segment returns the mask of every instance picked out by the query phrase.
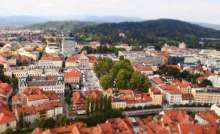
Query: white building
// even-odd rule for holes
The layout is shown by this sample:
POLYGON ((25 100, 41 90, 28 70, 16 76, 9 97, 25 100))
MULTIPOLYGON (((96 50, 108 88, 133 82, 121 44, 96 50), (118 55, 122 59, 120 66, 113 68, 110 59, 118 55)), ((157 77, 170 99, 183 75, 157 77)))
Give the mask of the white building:
POLYGON ((216 104, 214 104, 211 106, 211 110, 215 112, 219 117, 220 115, 220 106, 216 104))
POLYGON ((53 54, 57 54, 61 53, 62 49, 62 47, 60 43, 56 42, 51 42, 47 41, 47 45, 45 49, 45 52, 48 53, 53 54))
POLYGON ((178 92, 174 92, 170 91, 165 93, 167 94, 165 96, 168 103, 169 104, 171 105, 176 104, 181 104, 182 102, 182 94, 178 92))
POLYGON ((213 76, 209 76, 208 79, 209 80, 211 81, 214 87, 220 87, 220 77, 217 75, 211 75, 213 76))
POLYGON ((53 76, 55 77, 50 76, 46 77, 48 76, 36 77, 32 77, 28 76, 20 78, 19 81, 19 85, 18 83, 19 90, 20 92, 24 90, 25 88, 30 87, 38 87, 44 90, 45 91, 53 91, 57 93, 57 94, 61 94, 62 96, 64 93, 65 87, 64 76, 62 75, 58 75, 60 76, 53 76))
POLYGON ((63 114, 63 108, 59 102, 55 101, 49 101, 51 102, 47 102, 42 104, 31 106, 26 106, 20 107, 15 109, 16 118, 19 119, 19 114, 22 113, 23 113, 24 119, 27 122, 33 123, 36 119, 41 118, 56 118, 57 115, 62 114, 63 114))
POLYGON ((48 68, 62 68, 63 64, 63 62, 62 58, 57 55, 53 54, 49 54, 47 53, 46 55, 45 53, 39 61, 38 64, 39 67, 48 68))

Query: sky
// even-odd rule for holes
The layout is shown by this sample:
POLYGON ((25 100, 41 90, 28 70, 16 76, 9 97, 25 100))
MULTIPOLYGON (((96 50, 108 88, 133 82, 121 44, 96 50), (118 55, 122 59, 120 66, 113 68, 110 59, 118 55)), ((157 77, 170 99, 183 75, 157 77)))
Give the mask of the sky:
POLYGON ((57 17, 66 16, 115 16, 136 17, 148 20, 153 19, 164 18, 168 18, 177 19, 194 22, 202 22, 216 24, 220 24, 220 0, 0 0, 0 16, 18 16, 22 15, 35 16, 46 16, 44 17, 53 16, 59 16, 57 17))

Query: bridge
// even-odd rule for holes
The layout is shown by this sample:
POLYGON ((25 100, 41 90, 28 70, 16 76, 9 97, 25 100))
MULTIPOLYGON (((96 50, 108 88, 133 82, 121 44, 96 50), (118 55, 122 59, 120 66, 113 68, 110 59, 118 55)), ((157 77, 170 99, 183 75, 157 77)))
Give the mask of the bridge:
POLYGON ((161 111, 174 110, 182 110, 190 112, 197 112, 210 110, 210 108, 208 107, 169 107, 167 108, 161 108, 145 109, 136 110, 128 111, 124 111, 122 114, 122 115, 127 116, 137 116, 146 115, 157 114, 161 112, 161 111))

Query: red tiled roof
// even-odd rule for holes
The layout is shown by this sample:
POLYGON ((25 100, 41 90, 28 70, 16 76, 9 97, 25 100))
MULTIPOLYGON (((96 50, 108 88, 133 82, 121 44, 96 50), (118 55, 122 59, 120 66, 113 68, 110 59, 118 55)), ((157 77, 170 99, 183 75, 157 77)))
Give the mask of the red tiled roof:
POLYGON ((10 93, 12 92, 12 86, 10 84, 6 83, 0 83, 0 94, 2 94, 6 96, 10 93))
POLYGON ((181 69, 179 65, 167 65, 167 67, 175 68, 180 70, 181 69))
POLYGON ((98 62, 97 61, 97 58, 94 56, 90 55, 86 56, 89 58, 89 62, 94 63, 98 62))
POLYGON ((5 64, 7 62, 5 58, 4 57, 0 55, 0 64, 5 64))
POLYGON ((134 64, 132 65, 135 70, 140 71, 153 71, 153 70, 150 66, 146 66, 142 64, 134 64))
POLYGON ((65 71, 64 74, 64 78, 75 77, 80 77, 80 71, 79 71, 75 69, 70 69, 72 70, 65 71))
POLYGON ((79 91, 75 91, 77 92, 73 92, 72 97, 72 102, 75 104, 84 103, 85 101, 85 99, 79 91))
POLYGON ((184 88, 191 87, 192 83, 188 82, 184 80, 180 81, 181 80, 173 80, 172 83, 173 84, 180 87, 180 88, 184 88))
POLYGON ((78 62, 79 58, 79 55, 74 55, 72 56, 67 58, 66 62, 70 62, 73 63, 78 62))
POLYGON ((102 123, 97 125, 99 126, 97 127, 100 127, 102 133, 105 134, 112 134, 112 129, 113 129, 111 124, 109 123, 102 123))
POLYGON ((181 134, 217 134, 217 130, 215 126, 207 125, 191 124, 193 123, 182 124, 182 122, 179 126, 181 134))
POLYGON ((158 88, 154 87, 152 87, 150 88, 151 92, 153 92, 155 94, 161 94, 161 92, 158 88))
POLYGON ((23 93, 27 95, 39 94, 43 94, 43 90, 41 88, 37 87, 28 87, 24 89, 23 93))
POLYGON ((160 86, 163 90, 169 91, 173 91, 177 90, 176 86, 168 84, 165 84, 160 86))
POLYGON ((37 100, 48 99, 48 97, 46 95, 42 94, 38 95, 32 95, 27 97, 29 101, 33 101, 37 100))
POLYGON ((164 122, 170 123, 174 122, 185 123, 190 123, 189 116, 185 111, 177 110, 168 110, 170 111, 165 111, 163 117, 162 117, 164 122))
POLYGON ((93 99, 96 99, 100 94, 101 96, 102 92, 98 90, 88 90, 90 91, 85 91, 84 94, 85 96, 90 97, 93 99))
POLYGON ((52 109, 59 107, 61 107, 61 104, 59 102, 55 101, 48 101, 50 102, 45 102, 45 103, 33 106, 25 106, 17 108, 16 108, 19 114, 20 112, 34 114, 41 111, 44 111, 52 109))
POLYGON ((210 123, 214 124, 218 122, 216 121, 220 121, 220 117, 219 117, 212 111, 208 111, 204 112, 200 112, 196 114, 199 116, 210 123))
POLYGON ((16 121, 15 115, 11 112, 9 111, 4 111, 0 112, 0 124, 4 124, 9 123, 13 121, 16 121))
POLYGON ((42 60, 55 61, 61 61, 62 60, 60 56, 59 58, 59 56, 54 54, 49 54, 47 53, 43 55, 41 59, 42 60))
POLYGON ((164 83, 159 77, 154 77, 150 79, 157 84, 162 85, 160 84, 164 84, 164 83))

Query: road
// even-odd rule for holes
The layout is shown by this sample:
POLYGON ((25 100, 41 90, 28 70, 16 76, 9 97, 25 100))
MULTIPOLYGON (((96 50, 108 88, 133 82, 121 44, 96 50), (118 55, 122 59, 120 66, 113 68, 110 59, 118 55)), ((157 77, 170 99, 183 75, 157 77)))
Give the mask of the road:
POLYGON ((89 69, 90 70, 83 70, 81 71, 83 75, 82 80, 82 89, 83 91, 96 89, 100 90, 102 89, 99 83, 99 81, 95 74, 93 70, 89 69))

